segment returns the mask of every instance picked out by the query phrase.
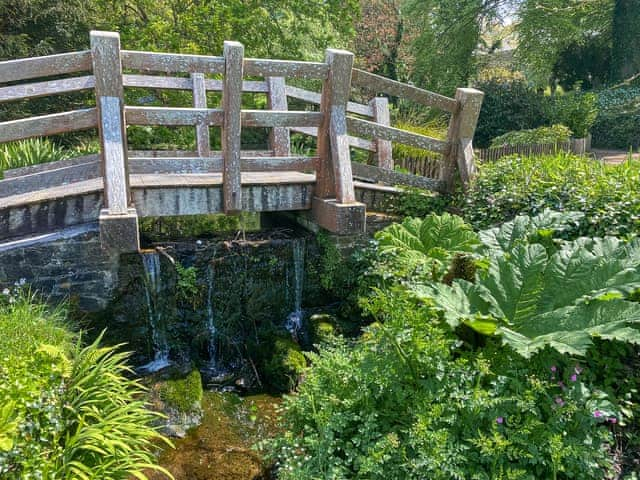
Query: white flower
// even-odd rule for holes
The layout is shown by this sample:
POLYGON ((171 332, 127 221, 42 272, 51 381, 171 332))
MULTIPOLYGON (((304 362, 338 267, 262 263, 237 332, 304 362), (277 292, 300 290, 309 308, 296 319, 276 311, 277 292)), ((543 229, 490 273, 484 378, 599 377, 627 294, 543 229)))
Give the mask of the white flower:
POLYGON ((4 288, 2 292, 3 295, 8 296, 10 294, 10 290, 8 288, 4 288))

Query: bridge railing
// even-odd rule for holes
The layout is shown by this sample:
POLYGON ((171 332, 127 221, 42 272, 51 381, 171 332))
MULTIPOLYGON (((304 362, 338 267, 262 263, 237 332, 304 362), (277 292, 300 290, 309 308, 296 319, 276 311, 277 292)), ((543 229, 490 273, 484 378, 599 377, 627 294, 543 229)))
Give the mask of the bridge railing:
POLYGON ((320 225, 339 231, 340 211, 360 213, 354 195, 353 174, 388 183, 408 183, 438 191, 451 191, 458 171, 463 184, 468 183, 474 171, 472 140, 482 100, 483 93, 470 89, 458 89, 454 99, 353 68, 353 54, 340 50, 327 50, 324 62, 310 62, 244 58, 244 47, 236 42, 225 42, 223 56, 193 55, 122 50, 118 33, 91 32, 91 50, 57 55, 0 62, 0 97, 0 103, 94 90, 96 106, 0 123, 0 143, 30 138, 97 128, 100 138, 100 155, 60 163, 57 167, 47 166, 34 167, 7 174, 13 178, 0 182, 0 197, 101 177, 104 185, 104 211, 100 222, 128 222, 131 228, 137 221, 129 182, 131 174, 220 173, 222 178, 222 199, 225 212, 235 212, 243 209, 241 172, 316 172, 314 214, 320 225), (390 126, 388 98, 380 95, 398 97, 450 113, 450 123, 446 140, 436 139, 390 126), (127 147, 127 125, 195 127, 196 147, 194 152, 129 151, 127 147), (438 179, 422 179, 393 171, 392 141, 442 154, 443 159, 438 179), (125 105, 124 89, 133 87, 192 91, 192 107, 158 107, 125 105), (241 133, 244 128, 265 127, 270 129, 269 151, 242 151, 241 133), (290 132, 299 132, 317 137, 317 155, 312 157, 291 154, 290 132), (242 93, 262 93, 267 95, 267 110, 247 110, 242 108, 242 93), (351 163, 350 148, 359 148, 375 153, 376 166, 351 163), (322 92, 312 92, 286 84, 292 78, 322 80, 322 92), (222 151, 211 151, 210 127, 221 128, 222 151), (353 87, 371 92, 372 96, 367 104, 350 101, 353 87), (294 98, 315 106, 313 110, 289 111, 287 98, 294 98), (208 105, 207 92, 221 92, 221 105, 208 105))

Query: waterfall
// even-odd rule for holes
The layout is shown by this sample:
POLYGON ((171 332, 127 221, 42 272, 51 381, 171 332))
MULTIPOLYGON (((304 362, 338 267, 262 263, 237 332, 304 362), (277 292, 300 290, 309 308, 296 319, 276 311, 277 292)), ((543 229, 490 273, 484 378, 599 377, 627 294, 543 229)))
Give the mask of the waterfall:
POLYGON ((141 254, 144 268, 144 281, 145 295, 154 356, 154 360, 140 368, 148 372, 153 372, 162 369, 170 364, 169 357, 169 347, 167 337, 166 326, 163 317, 160 303, 162 292, 160 257, 158 252, 155 251, 151 252, 146 252, 141 254))
POLYGON ((206 325, 208 332, 208 342, 209 368, 212 370, 217 371, 218 368, 217 363, 217 330, 215 326, 214 317, 213 299, 214 291, 214 270, 212 264, 209 264, 207 268, 207 283, 208 287, 207 296, 206 312, 207 318, 206 325))
POLYGON ((285 327, 292 335, 296 335, 302 328, 303 313, 302 308, 302 299, 304 280, 304 267, 305 243, 304 239, 297 238, 292 241, 293 273, 293 310, 289 314, 285 323, 285 327))

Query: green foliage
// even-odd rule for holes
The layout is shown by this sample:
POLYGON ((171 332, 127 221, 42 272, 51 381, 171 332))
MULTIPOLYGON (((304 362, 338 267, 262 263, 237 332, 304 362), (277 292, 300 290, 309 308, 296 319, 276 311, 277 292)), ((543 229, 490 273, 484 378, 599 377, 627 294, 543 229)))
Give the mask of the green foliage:
POLYGON ((299 345, 289 338, 276 338, 273 345, 269 346, 272 348, 271 356, 264 366, 265 379, 269 381, 269 385, 274 391, 283 392, 289 392, 295 388, 303 371, 307 365, 306 360, 299 345))
POLYGON ((593 134, 593 145, 603 148, 612 148, 627 149, 640 147, 640 138, 637 133, 640 129, 640 86, 623 86, 598 92, 599 113, 592 130, 593 134))
MULTIPOLYGON (((397 142, 393 144, 393 158, 396 163, 402 163, 402 160, 407 159, 423 160, 432 161, 437 163, 441 155, 423 149, 402 144, 397 142)), ((417 125, 404 121, 397 122, 394 126, 400 129, 416 133, 438 139, 445 139, 447 135, 447 125, 439 120, 434 120, 424 125, 417 125)))
POLYGON ((198 285, 197 270, 195 266, 188 267, 184 267, 180 262, 176 262, 175 266, 177 275, 176 292, 175 290, 176 301, 184 305, 190 305, 194 310, 201 302, 200 289, 198 285))
POLYGON ((141 220, 141 233, 152 241, 164 241, 185 238, 191 239, 196 238, 210 238, 225 232, 255 231, 260 229, 260 215, 256 213, 243 212, 237 215, 214 214, 168 217, 148 217, 141 220))
POLYGON ((573 91, 562 95, 555 95, 552 102, 549 105, 550 111, 549 115, 551 122, 566 125, 573 133, 575 137, 582 138, 587 136, 596 119, 598 112, 598 100, 596 95, 592 93, 585 93, 577 91, 573 91))
POLYGON ((546 109, 547 98, 537 92, 522 80, 505 81, 490 79, 475 86, 485 93, 477 128, 474 138, 474 145, 481 148, 485 148, 489 146, 493 138, 514 130, 532 129, 548 124, 546 109))
POLYGON ((165 441, 151 425, 157 416, 148 410, 142 400, 143 389, 137 382, 128 378, 131 372, 126 365, 126 354, 116 352, 114 348, 99 348, 98 340, 86 347, 74 346, 74 336, 66 325, 63 310, 51 311, 26 292, 6 290, 0 297, 0 403, 0 475, 8 479, 44 478, 69 479, 128 479, 131 475, 146 479, 142 472, 147 468, 163 471, 156 465, 150 441, 157 440, 165 441))
POLYGON ((403 194, 394 197, 388 208, 391 213, 404 217, 423 217, 431 213, 442 213, 450 206, 451 200, 451 196, 414 187, 401 186, 403 194))
POLYGON ((17 142, 7 143, 0 146, 0 178, 3 171, 16 168, 35 165, 65 159, 71 157, 70 153, 62 149, 47 139, 36 138, 17 142))
POLYGON ((549 127, 540 127, 533 129, 514 131, 508 132, 491 140, 491 147, 524 145, 551 144, 557 145, 568 141, 572 135, 572 131, 567 127, 560 124, 556 124, 549 127))
POLYGON ((547 346, 566 354, 584 356, 592 343, 592 337, 640 344, 640 331, 633 325, 640 322, 640 304, 626 300, 640 285, 640 241, 635 240, 627 244, 616 238, 582 238, 572 242, 559 242, 557 249, 547 240, 545 245, 537 243, 538 239, 546 240, 557 222, 563 227, 576 220, 577 215, 570 215, 567 219, 547 213, 540 220, 521 216, 511 223, 482 234, 483 250, 490 258, 487 272, 476 273, 475 283, 459 279, 453 281, 452 285, 434 284, 416 286, 414 290, 420 298, 430 298, 442 312, 446 321, 454 328, 463 322, 485 334, 497 333, 503 336, 503 341, 523 356, 528 357, 547 346))
POLYGON ((322 478, 343 479, 519 479, 544 478, 603 479, 610 471, 611 461, 607 458, 606 447, 610 441, 609 432, 600 425, 616 413, 602 392, 590 390, 585 383, 565 381, 569 387, 564 390, 549 375, 550 364, 547 357, 539 356, 529 362, 503 351, 467 355, 456 348, 456 341, 434 325, 435 316, 430 308, 416 304, 404 296, 380 292, 366 307, 378 319, 352 347, 343 342, 325 349, 319 354, 310 354, 312 365, 295 395, 285 399, 283 417, 287 430, 270 448, 279 462, 278 478, 302 480, 322 478))
POLYGON ((161 400, 170 408, 175 409, 181 413, 190 413, 200 411, 203 394, 202 380, 198 370, 194 369, 184 378, 173 379, 162 382, 159 388, 159 395, 161 400))
POLYGON ((605 165, 594 160, 563 153, 553 155, 521 157, 516 155, 480 165, 479 174, 463 199, 463 217, 477 228, 485 228, 511 219, 520 214, 536 215, 548 208, 560 211, 579 211, 584 213, 583 219, 570 230, 566 232, 566 236, 600 236, 611 235, 625 237, 638 231, 640 216, 640 162, 626 162, 620 165, 605 165))

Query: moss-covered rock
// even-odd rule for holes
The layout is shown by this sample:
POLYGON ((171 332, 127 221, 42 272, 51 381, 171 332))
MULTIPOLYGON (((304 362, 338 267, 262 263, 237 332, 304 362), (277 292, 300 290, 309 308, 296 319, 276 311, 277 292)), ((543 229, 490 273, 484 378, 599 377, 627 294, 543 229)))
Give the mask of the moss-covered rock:
POLYGON ((276 391, 282 392, 286 392, 295 388, 304 369, 307 365, 306 360, 299 345, 289 338, 277 338, 274 343, 271 357, 267 360, 263 366, 264 379, 270 388, 276 391))
POLYGON ((309 322, 311 340, 314 345, 330 342, 336 333, 336 320, 334 316, 327 314, 315 314, 310 317, 309 322))
POLYGON ((185 378, 175 379, 168 380, 160 384, 158 389, 159 397, 168 408, 174 409, 181 413, 194 413, 194 411, 200 411, 203 394, 203 388, 200 374, 198 370, 192 370, 185 378))

